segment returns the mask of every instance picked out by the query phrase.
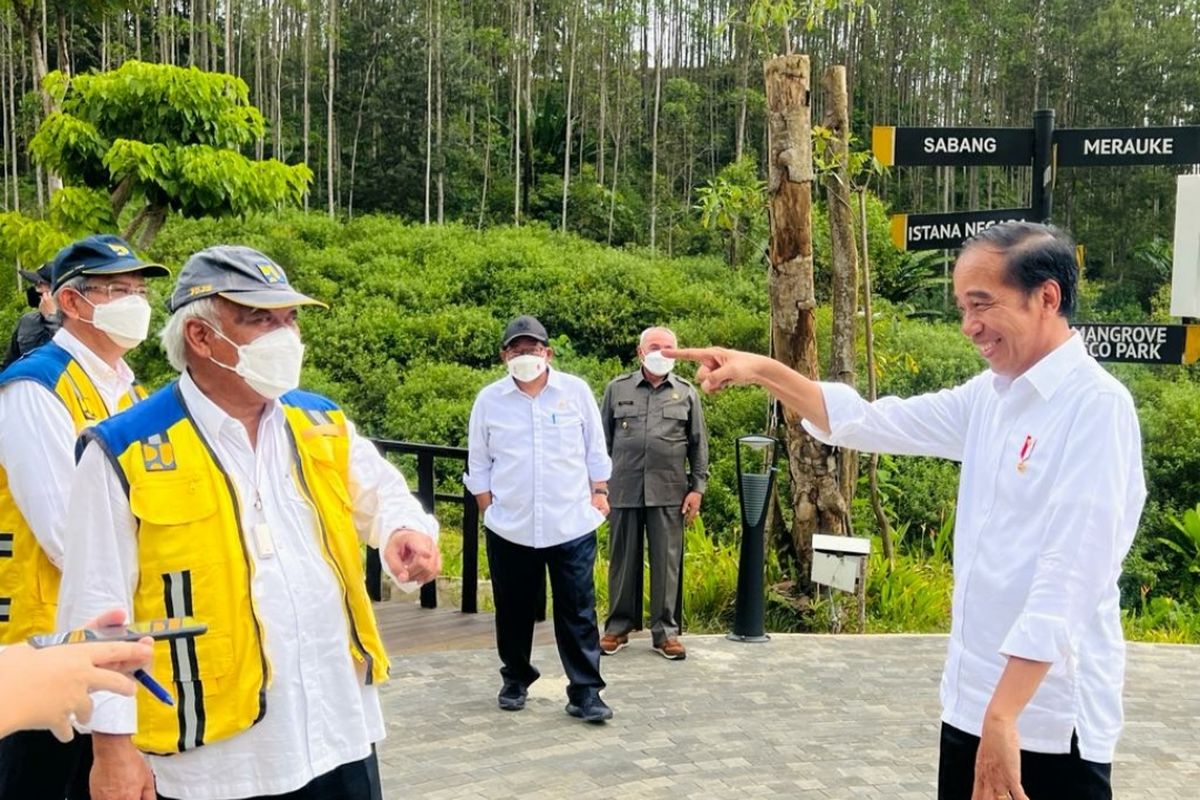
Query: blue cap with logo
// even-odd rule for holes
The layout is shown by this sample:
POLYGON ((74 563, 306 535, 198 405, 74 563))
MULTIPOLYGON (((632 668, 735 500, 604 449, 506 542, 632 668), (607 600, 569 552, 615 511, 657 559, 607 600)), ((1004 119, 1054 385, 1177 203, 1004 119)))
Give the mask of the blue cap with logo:
POLYGON ((174 291, 168 302, 168 308, 172 313, 194 301, 215 295, 244 306, 269 309, 308 305, 327 307, 326 304, 305 295, 292 288, 282 267, 261 252, 245 246, 221 245, 205 249, 190 257, 181 271, 174 291))
POLYGON ((141 260, 126 241, 115 235, 101 234, 79 240, 61 249, 50 264, 51 282, 52 289, 56 291, 66 282, 80 275, 95 275, 104 276, 140 272, 146 277, 170 277, 170 271, 162 265, 141 260))

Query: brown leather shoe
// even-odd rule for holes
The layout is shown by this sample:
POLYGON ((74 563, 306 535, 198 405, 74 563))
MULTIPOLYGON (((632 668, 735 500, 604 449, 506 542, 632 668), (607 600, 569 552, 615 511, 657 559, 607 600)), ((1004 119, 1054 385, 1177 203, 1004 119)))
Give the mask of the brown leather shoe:
POLYGON ((682 660, 686 658, 686 649, 682 643, 675 637, 669 637, 661 643, 654 645, 653 649, 665 658, 669 660, 682 660))
POLYGON ((605 633, 600 639, 599 643, 602 655, 612 655, 628 645, 628 634, 623 634, 617 635, 605 633))

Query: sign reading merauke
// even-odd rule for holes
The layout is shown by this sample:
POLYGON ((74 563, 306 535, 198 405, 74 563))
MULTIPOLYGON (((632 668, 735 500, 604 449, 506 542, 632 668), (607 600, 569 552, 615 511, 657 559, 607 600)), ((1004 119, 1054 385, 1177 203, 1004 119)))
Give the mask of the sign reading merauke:
POLYGON ((1192 164, 1200 163, 1200 126, 1171 127, 1072 129, 1056 129, 1053 135, 1057 166, 1107 166, 1192 164))

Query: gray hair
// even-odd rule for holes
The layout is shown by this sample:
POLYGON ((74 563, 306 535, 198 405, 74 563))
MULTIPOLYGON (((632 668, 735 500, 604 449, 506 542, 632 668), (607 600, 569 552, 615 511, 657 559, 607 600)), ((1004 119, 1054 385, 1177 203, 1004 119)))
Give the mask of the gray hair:
POLYGON ((662 331, 670 335, 673 345, 677 345, 678 341, 675 333, 668 328, 660 326, 652 326, 642 331, 639 338, 639 347, 644 347, 647 339, 650 334, 656 331, 662 331))
POLYGON ((185 370, 187 349, 184 334, 186 322, 192 319, 198 319, 206 322, 218 331, 221 331, 217 299, 213 297, 205 297, 182 306, 171 315, 159 334, 160 340, 169 362, 174 369, 181 373, 185 370))
POLYGON ((91 276, 84 274, 79 274, 67 280, 53 291, 54 301, 59 304, 61 293, 65 290, 71 289, 82 296, 84 287, 88 284, 91 276))

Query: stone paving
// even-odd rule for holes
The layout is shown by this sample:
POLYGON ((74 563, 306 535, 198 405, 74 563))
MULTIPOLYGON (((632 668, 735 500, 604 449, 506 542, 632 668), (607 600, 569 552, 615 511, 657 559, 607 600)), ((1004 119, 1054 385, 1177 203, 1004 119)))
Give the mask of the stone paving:
MULTIPOLYGON (((629 647, 601 662, 608 688, 603 695, 617 714, 608 725, 588 725, 565 715, 565 680, 553 647, 535 647, 534 660, 544 677, 531 688, 527 709, 518 713, 499 711, 494 700, 500 684, 497 657, 491 649, 434 653, 398 658, 382 695, 390 736, 379 748, 386 799, 553 798, 930 798, 935 796, 939 673, 945 648, 945 636, 775 636, 766 644, 739 644, 718 636, 686 636, 688 660, 670 663, 649 649, 649 638, 633 638, 629 647)), ((1126 690, 1126 726, 1113 769, 1116 798, 1200 799, 1200 647, 1130 644, 1126 690)))

